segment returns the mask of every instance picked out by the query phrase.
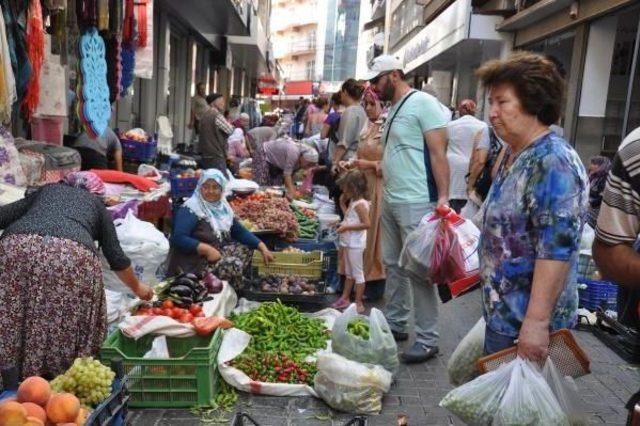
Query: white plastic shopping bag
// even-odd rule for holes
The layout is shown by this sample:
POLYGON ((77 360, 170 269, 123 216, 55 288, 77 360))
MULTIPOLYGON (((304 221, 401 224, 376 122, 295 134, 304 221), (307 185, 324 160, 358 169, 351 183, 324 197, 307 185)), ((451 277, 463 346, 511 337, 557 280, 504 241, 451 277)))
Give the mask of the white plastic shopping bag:
POLYGON ((586 408, 584 403, 580 397, 577 386, 573 378, 569 376, 563 376, 555 366, 550 356, 546 362, 542 373, 555 396, 559 404, 563 411, 567 416, 571 426, 581 426, 589 423, 586 413, 586 408))
POLYGON ((450 382, 455 385, 461 385, 475 378, 479 373, 476 367, 476 361, 484 355, 484 339, 486 328, 485 318, 481 318, 460 342, 449 359, 447 367, 450 382))
POLYGON ((529 361, 519 358, 511 362, 513 365, 509 385, 504 394, 494 419, 493 426, 502 426, 531 425, 550 426, 569 426, 568 418, 560 406, 557 399, 538 368, 529 361))
POLYGON ((382 312, 373 307, 369 317, 358 314, 356 304, 351 304, 335 322, 332 331, 332 348, 334 352, 354 361, 365 363, 380 365, 393 374, 397 372, 399 365, 397 346, 387 322, 382 312), (349 332, 349 324, 354 321, 361 321, 368 325, 369 331, 369 340, 364 339, 349 332))
POLYGON ((480 230, 470 221, 465 219, 447 207, 441 207, 432 213, 425 215, 416 229, 408 235, 400 255, 400 266, 420 278, 438 285, 438 289, 441 300, 445 302, 473 288, 480 281, 478 247, 480 239, 480 230))
POLYGON ((439 405, 458 417, 464 422, 471 425, 487 426, 491 425, 495 414, 501 402, 503 396, 509 384, 511 374, 514 364, 513 362, 502 365, 498 368, 480 376, 473 380, 450 391, 441 401, 439 405))
MULTIPOLYGON (((169 242, 165 236, 149 222, 140 220, 130 211, 124 219, 118 219, 114 221, 118 238, 123 251, 130 259, 135 273, 139 280, 146 284, 153 285, 158 283, 156 273, 164 262, 169 251, 169 242)), ((104 282, 105 288, 116 291, 131 293, 110 268, 106 259, 102 256, 104 282)))
POLYGON ((379 414, 382 409, 382 400, 384 393, 389 391, 392 379, 391 373, 380 366, 355 362, 333 353, 319 355, 317 363, 318 371, 314 380, 314 388, 320 398, 324 400, 331 408, 350 413, 358 414, 373 415, 379 414))

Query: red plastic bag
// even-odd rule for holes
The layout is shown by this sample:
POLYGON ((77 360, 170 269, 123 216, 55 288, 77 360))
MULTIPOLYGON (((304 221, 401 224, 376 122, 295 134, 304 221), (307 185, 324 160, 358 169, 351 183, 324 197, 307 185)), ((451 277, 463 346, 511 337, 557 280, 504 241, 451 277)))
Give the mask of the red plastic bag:
POLYGON ((465 276, 465 256, 451 223, 459 218, 451 209, 441 207, 436 210, 437 215, 441 218, 437 227, 433 250, 431 258, 431 278, 434 283, 439 284, 447 284, 462 278, 465 276))

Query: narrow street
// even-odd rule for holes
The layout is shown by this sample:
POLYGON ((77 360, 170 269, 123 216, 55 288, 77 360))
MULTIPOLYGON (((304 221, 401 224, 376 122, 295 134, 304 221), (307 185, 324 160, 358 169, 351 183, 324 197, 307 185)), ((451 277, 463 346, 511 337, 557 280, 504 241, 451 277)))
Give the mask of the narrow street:
MULTIPOLYGON (((480 294, 476 291, 442 306, 440 324, 441 340, 440 353, 437 359, 424 364, 408 365, 402 364, 396 381, 389 394, 385 396, 382 413, 378 416, 369 418, 369 426, 391 426, 396 424, 398 414, 408 415, 410 426, 464 424, 438 405, 440 399, 453 387, 449 382, 446 369, 447 361, 458 343, 481 315, 480 294)), ((583 331, 574 331, 579 342, 590 358, 592 374, 578 379, 577 383, 593 424, 624 425, 626 421, 625 403, 632 394, 637 391, 640 384, 640 366, 633 366, 624 361, 589 332, 583 331)), ((262 426, 341 426, 354 416, 333 412, 320 399, 259 396, 242 394, 236 410, 247 413, 262 426)), ((131 413, 131 424, 137 426, 184 426, 201 424, 199 419, 186 410, 136 410, 131 413)), ((229 420, 222 424, 229 425, 234 412, 223 414, 229 420)))

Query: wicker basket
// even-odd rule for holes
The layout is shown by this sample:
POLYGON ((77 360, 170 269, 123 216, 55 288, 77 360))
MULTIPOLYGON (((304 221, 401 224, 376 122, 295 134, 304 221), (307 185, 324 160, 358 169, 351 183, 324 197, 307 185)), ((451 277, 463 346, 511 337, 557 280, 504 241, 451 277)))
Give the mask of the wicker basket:
POLYGON ((322 278, 323 268, 325 262, 323 262, 323 252, 319 251, 315 251, 306 253, 293 253, 273 252, 275 260, 266 265, 259 251, 254 251, 252 260, 252 264, 257 270, 259 276, 272 275, 294 275, 311 279, 318 279, 322 278))
MULTIPOLYGON (((590 362, 586 354, 578 344, 572 334, 568 329, 562 329, 550 334, 549 355, 555 365, 563 376, 569 376, 576 378, 590 373, 590 362)), ((479 359, 476 364, 478 371, 482 374, 496 369, 503 364, 507 363, 516 359, 518 349, 514 346, 484 357, 479 359)))

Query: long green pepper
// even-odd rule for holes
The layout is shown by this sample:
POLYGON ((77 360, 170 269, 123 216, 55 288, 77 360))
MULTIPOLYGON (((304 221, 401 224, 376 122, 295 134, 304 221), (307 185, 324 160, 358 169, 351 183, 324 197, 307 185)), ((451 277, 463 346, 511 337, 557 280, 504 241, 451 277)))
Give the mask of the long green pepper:
POLYGON ((264 302, 258 309, 239 315, 232 315, 230 319, 234 322, 235 327, 246 332, 253 337, 247 350, 259 352, 280 352, 297 361, 302 361, 308 356, 314 354, 317 350, 326 348, 330 333, 326 328, 322 320, 309 318, 301 314, 297 309, 282 304, 279 299, 275 302, 264 302))

